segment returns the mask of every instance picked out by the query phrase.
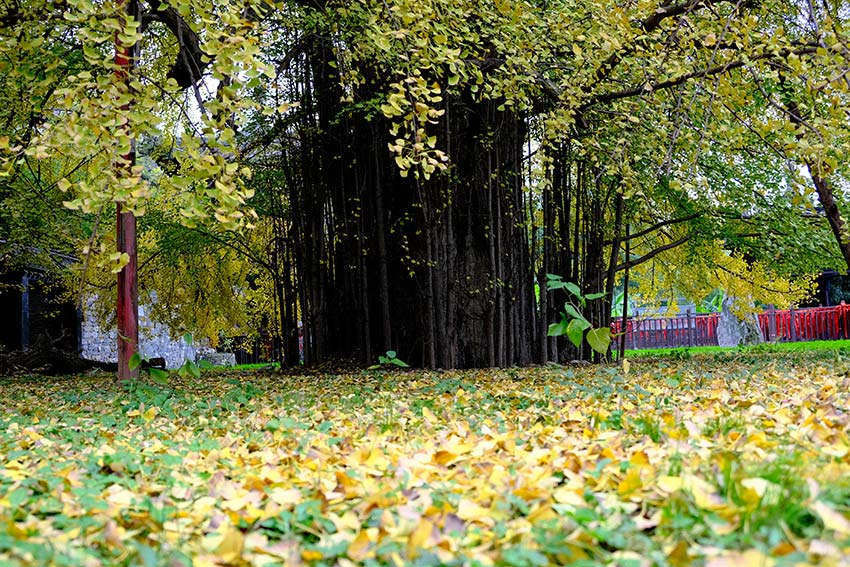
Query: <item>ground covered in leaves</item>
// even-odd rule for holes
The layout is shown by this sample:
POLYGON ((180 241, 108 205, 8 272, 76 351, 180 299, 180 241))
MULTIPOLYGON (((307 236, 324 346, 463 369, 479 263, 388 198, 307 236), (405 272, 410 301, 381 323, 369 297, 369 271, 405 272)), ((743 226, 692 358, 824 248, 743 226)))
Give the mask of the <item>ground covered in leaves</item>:
POLYGON ((60 379, 0 380, 0 564, 289 565, 661 565, 737 565, 846 564, 850 548, 850 445, 848 438, 849 363, 836 354, 832 359, 720 358, 633 363, 627 375, 621 368, 548 368, 496 371, 393 373, 380 372, 296 377, 234 373, 121 389, 106 375, 60 379))

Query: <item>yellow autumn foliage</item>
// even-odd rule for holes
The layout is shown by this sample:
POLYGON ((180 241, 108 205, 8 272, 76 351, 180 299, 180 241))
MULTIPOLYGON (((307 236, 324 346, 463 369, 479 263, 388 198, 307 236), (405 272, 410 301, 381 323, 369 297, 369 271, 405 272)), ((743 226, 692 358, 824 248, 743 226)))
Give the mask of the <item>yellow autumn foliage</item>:
POLYGON ((849 552, 850 518, 846 500, 850 471, 847 360, 830 355, 797 356, 794 364, 764 353, 756 362, 747 357, 655 363, 633 361, 628 372, 606 367, 400 373, 366 372, 332 375, 205 374, 202 381, 174 378, 166 387, 143 384, 129 393, 106 374, 53 382, 0 379, 0 455, 0 563, 11 566, 41 564, 105 565, 142 563, 209 566, 408 565, 417 562, 466 565, 550 565, 582 561, 595 564, 752 566, 777 564, 795 553, 795 561, 838 566, 849 552))
POLYGON ((736 315, 743 316, 761 311, 764 305, 773 305, 778 309, 786 309, 806 299, 811 293, 813 279, 812 275, 802 275, 791 278, 778 275, 762 262, 749 262, 740 255, 726 250, 722 241, 712 241, 692 248, 681 246, 662 252, 651 260, 634 268, 630 277, 637 286, 637 290, 629 292, 636 303, 660 308, 662 302, 666 302, 666 312, 672 315, 677 311, 679 297, 698 303, 716 289, 722 290, 726 297, 734 298, 731 308, 736 315))

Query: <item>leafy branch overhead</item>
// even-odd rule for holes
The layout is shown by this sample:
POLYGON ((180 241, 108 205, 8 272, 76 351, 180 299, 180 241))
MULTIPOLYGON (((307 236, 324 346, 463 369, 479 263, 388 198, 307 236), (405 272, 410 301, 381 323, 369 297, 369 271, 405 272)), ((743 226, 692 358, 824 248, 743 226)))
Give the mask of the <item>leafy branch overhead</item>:
MULTIPOLYGON (((14 25, 3 37, 2 49, 10 61, 37 60, 42 70, 41 82, 50 86, 37 127, 23 138, 11 138, 2 164, 7 177, 27 159, 53 163, 50 181, 66 195, 64 206, 87 213, 97 213, 112 202, 140 216, 150 207, 173 206, 187 226, 211 219, 230 229, 249 225, 252 214, 245 201, 254 193, 246 184, 251 170, 239 164, 236 132, 248 112, 259 112, 264 106, 242 94, 273 73, 260 55, 260 29, 256 20, 266 3, 250 1, 239 6, 186 0, 165 4, 158 1, 92 3, 83 0, 68 2, 62 10, 45 14, 41 2, 26 2, 14 8, 14 25), (141 141, 163 137, 170 140, 170 168, 147 169, 141 164, 131 166, 131 156, 141 141), (113 56, 113 37, 122 49, 128 49, 133 62, 128 73, 113 56), (68 46, 63 37, 74 38, 68 46)), ((20 64, 6 63, 10 78, 26 79, 26 72, 20 64)))

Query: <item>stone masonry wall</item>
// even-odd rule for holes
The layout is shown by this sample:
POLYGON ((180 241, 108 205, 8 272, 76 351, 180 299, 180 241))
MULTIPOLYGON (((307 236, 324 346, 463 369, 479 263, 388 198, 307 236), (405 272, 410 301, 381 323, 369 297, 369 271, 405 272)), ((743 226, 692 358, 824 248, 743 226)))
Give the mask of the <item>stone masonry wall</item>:
MULTIPOLYGON (((199 350, 206 350, 202 347, 188 345, 181 339, 174 340, 171 336, 167 327, 149 320, 145 306, 139 305, 139 324, 140 328, 139 345, 140 354, 146 358, 163 357, 166 361, 166 366, 171 369, 178 368, 187 360, 195 361, 199 350)), ((89 309, 84 309, 81 340, 83 358, 105 362, 117 362, 117 329, 107 330, 101 327, 89 309)))

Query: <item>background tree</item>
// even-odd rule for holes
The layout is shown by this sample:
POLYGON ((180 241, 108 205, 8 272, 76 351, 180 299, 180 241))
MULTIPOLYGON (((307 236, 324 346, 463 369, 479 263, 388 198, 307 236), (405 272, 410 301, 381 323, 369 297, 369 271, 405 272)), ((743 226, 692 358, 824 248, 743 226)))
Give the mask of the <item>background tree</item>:
POLYGON ((224 227, 234 229, 244 223, 243 205, 250 194, 243 184, 248 170, 241 170, 235 159, 238 149, 234 143, 239 114, 257 107, 255 102, 239 97, 240 90, 257 82, 264 67, 258 59, 257 17, 264 6, 259 2, 244 2, 240 6, 189 1, 168 3, 119 0, 105 3, 36 1, 13 4, 2 17, 4 24, 3 60, 9 73, 8 81, 25 82, 33 71, 32 63, 17 64, 28 58, 38 62, 36 79, 47 86, 37 90, 38 109, 30 111, 31 127, 18 129, 1 144, 8 154, 3 171, 14 179, 35 160, 43 163, 50 182, 68 195, 64 206, 100 218, 114 206, 118 215, 117 250, 108 256, 112 271, 119 274, 119 378, 132 377, 128 363, 134 351, 138 333, 135 311, 135 221, 154 200, 178 208, 186 225, 194 225, 213 218, 224 227), (136 143, 141 137, 159 135, 171 144, 168 166, 147 173, 136 161, 136 143), (69 52, 75 55, 66 59, 62 55, 69 52))

